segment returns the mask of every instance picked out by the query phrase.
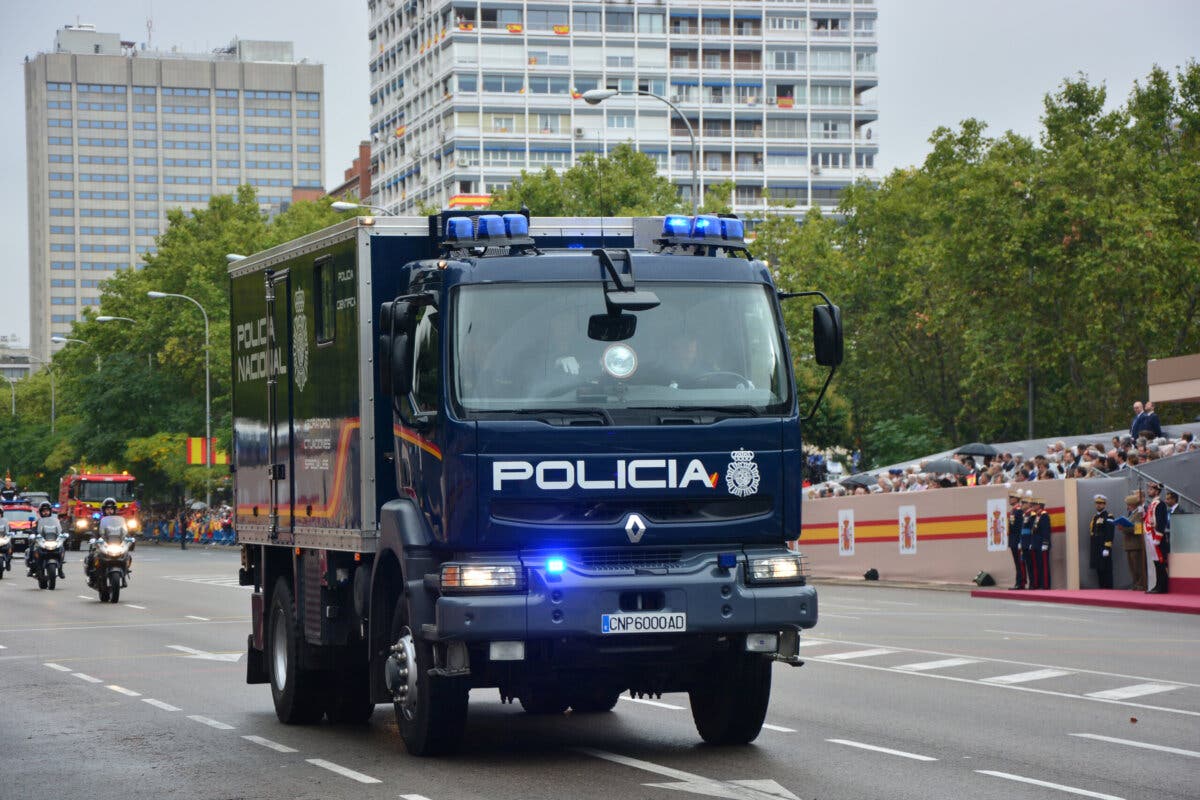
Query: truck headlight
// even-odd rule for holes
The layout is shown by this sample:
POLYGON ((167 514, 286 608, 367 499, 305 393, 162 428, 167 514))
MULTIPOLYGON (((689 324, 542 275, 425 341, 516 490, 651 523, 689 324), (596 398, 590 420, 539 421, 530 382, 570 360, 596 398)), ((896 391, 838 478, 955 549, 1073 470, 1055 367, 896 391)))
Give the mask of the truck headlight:
POLYGON ((750 557, 747 562, 747 578, 750 583, 798 583, 803 584, 806 580, 808 572, 806 563, 803 554, 789 554, 765 557, 750 557))
POLYGON ((525 586, 525 577, 523 568, 518 565, 504 564, 483 564, 462 563, 442 565, 440 585, 443 592, 484 591, 494 590, 507 591, 523 590, 525 586))
POLYGON ((75 521, 75 526, 77 530, 83 530, 87 529, 89 523, 86 518, 80 518, 75 521))

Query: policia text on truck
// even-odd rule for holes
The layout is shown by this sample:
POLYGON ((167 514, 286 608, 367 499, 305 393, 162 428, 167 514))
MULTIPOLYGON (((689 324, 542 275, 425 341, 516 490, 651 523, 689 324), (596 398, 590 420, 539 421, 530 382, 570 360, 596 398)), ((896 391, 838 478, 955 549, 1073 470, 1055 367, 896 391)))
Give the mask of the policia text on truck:
MULTIPOLYGON (((494 687, 532 713, 610 711, 621 693, 688 692, 698 733, 710 743, 745 743, 757 737, 768 705, 773 661, 799 665, 799 630, 816 625, 818 604, 801 556, 785 545, 800 535, 801 415, 779 302, 767 265, 749 257, 738 219, 706 216, 657 219, 530 219, 518 213, 428 218, 358 218, 240 261, 231 267, 236 523, 243 546, 242 582, 254 586, 247 680, 270 684, 278 717, 288 723, 366 720, 378 702, 392 702, 407 749, 421 755, 450 751, 462 738, 470 689, 494 687)), ((833 368, 842 358, 840 312, 822 295, 813 312, 816 362, 833 368)))

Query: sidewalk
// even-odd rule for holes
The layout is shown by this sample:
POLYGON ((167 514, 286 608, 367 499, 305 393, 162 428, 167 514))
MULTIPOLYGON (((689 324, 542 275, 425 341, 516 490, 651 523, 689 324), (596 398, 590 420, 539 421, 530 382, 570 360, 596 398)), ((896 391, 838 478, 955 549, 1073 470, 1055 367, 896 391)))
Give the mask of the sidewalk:
POLYGON ((1127 590, 1085 589, 1077 590, 1028 590, 976 589, 970 592, 972 597, 1098 606, 1181 613, 1200 614, 1200 594, 1149 594, 1127 590))

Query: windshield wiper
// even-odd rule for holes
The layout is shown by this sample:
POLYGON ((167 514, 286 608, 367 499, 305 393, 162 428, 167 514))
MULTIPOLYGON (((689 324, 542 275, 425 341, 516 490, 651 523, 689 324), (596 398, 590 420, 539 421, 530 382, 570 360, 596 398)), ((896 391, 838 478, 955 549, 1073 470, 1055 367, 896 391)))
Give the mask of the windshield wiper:
POLYGON ((732 405, 712 406, 690 405, 676 405, 678 406, 654 407, 636 407, 640 410, 658 411, 676 414, 698 416, 704 414, 714 414, 716 419, 734 416, 745 416, 756 417, 761 416, 762 410, 750 405, 732 405))
POLYGON ((580 408, 526 408, 502 410, 490 410, 482 413, 503 415, 532 416, 553 425, 595 424, 598 419, 602 425, 613 426, 612 417, 606 409, 598 407, 582 407, 580 408))

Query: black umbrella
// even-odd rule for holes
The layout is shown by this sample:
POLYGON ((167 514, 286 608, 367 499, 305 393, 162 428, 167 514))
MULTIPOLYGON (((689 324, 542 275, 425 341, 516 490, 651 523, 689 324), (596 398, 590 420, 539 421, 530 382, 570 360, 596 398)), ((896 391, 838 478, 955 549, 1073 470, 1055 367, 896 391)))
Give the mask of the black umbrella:
POLYGON ((958 475, 965 475, 969 473, 969 469, 959 462, 948 458, 941 458, 929 461, 923 465, 924 471, 928 473, 936 473, 940 474, 947 473, 958 475))
POLYGON ((955 455, 963 455, 987 457, 994 457, 1000 454, 996 448, 988 444, 978 443, 971 443, 955 451, 955 455))
POLYGON ((864 473, 858 473, 840 481, 840 485, 847 488, 853 488, 859 486, 867 487, 868 488, 876 483, 876 478, 870 474, 864 473))

